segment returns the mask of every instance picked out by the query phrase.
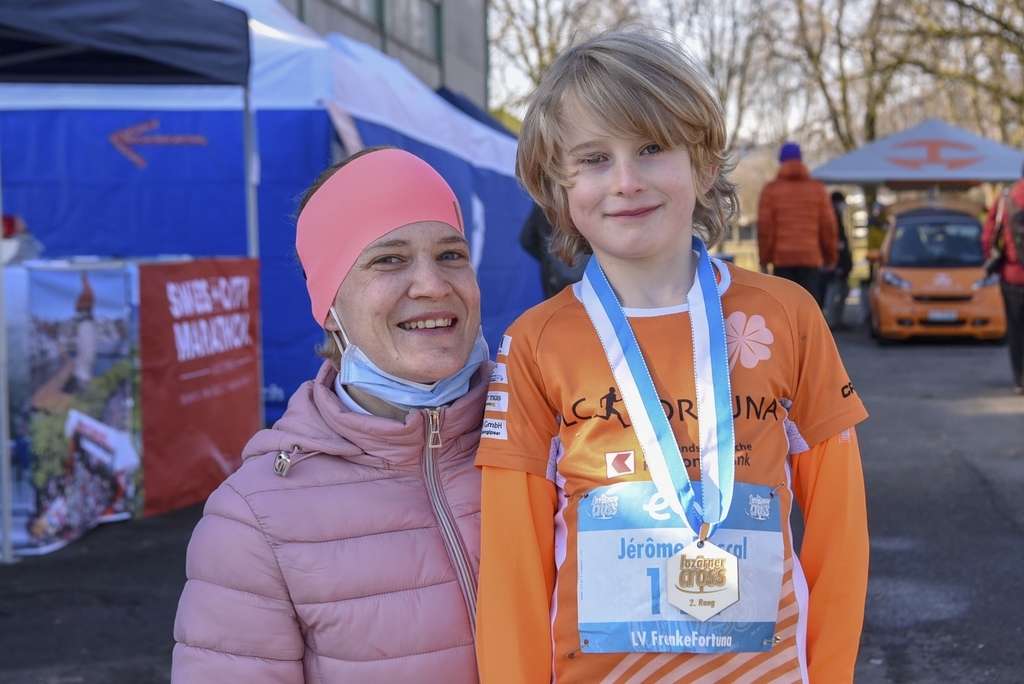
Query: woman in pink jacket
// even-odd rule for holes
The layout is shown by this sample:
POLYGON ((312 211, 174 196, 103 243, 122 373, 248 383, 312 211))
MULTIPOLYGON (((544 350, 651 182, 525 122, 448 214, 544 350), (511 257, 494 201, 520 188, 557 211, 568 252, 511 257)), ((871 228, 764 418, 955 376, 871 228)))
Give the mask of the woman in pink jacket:
POLYGON ((479 292, 456 196, 438 173, 417 157, 394 148, 377 148, 356 155, 325 172, 307 192, 298 219, 296 249, 307 279, 313 314, 328 336, 319 352, 326 358, 316 378, 300 386, 274 428, 258 432, 244 449, 242 466, 212 494, 188 547, 187 580, 176 616, 172 679, 175 684, 418 682, 477 682, 474 641, 480 514, 480 477, 474 466, 491 366, 480 329, 479 292))

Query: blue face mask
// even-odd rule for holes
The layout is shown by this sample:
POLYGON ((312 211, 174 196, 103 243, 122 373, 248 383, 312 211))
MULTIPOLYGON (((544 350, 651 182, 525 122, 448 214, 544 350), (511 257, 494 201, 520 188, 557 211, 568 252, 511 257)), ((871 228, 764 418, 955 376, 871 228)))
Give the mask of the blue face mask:
MULTIPOLYGON (((478 333, 474 346, 465 365, 454 374, 431 384, 420 383, 396 377, 381 370, 355 345, 349 342, 343 332, 346 343, 342 355, 338 381, 341 385, 355 387, 396 407, 407 411, 450 404, 467 393, 472 376, 489 357, 489 350, 481 329, 478 333)), ((341 329, 340 322, 332 307, 331 312, 341 329)))

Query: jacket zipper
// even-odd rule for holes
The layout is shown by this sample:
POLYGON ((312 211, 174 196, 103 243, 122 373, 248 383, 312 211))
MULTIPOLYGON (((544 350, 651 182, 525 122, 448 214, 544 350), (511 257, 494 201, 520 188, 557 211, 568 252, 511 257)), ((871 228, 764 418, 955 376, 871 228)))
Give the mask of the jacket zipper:
POLYGON ((458 529, 448 507, 439 481, 434 452, 442 446, 440 431, 440 418, 438 409, 427 409, 428 431, 424 462, 424 471, 428 495, 447 552, 465 601, 472 633, 475 640, 475 622, 477 590, 469 557, 458 529))

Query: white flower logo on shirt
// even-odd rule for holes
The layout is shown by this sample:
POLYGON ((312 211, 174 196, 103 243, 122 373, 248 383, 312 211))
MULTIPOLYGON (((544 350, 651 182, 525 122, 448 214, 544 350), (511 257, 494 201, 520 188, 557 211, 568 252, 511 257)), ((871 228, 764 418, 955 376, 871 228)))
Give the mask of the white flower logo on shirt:
POLYGON ((729 315, 725 321, 730 371, 734 368, 738 360, 747 369, 753 369, 759 362, 770 358, 771 352, 768 346, 774 341, 774 335, 766 326, 764 318, 760 315, 753 315, 748 319, 745 313, 737 311, 729 315))

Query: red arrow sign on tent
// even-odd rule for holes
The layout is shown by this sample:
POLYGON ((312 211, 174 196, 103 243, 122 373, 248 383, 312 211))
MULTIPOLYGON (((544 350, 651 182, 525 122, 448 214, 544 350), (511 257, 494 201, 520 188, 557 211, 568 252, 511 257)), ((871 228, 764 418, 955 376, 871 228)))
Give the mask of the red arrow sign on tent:
POLYGON ((205 136, 188 134, 182 135, 143 135, 149 131, 159 128, 160 124, 158 119, 151 120, 113 132, 108 137, 111 144, 120 152, 139 168, 146 168, 148 162, 132 148, 132 146, 143 145, 208 145, 208 140, 205 136))

